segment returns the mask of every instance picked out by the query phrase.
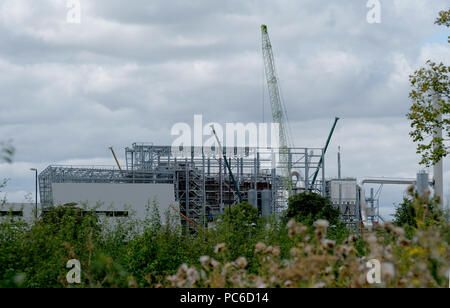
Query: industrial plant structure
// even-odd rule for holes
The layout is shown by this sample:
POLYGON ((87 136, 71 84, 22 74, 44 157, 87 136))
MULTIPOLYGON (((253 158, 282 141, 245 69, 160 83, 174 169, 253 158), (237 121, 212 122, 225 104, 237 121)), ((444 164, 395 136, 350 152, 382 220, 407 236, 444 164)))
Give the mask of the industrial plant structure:
MULTIPOLYGON (((221 156, 209 155, 205 148, 191 148, 191 154, 187 157, 178 157, 170 146, 156 146, 152 144, 135 143, 130 147, 125 148, 126 168, 98 166, 87 167, 83 166, 48 166, 39 176, 39 183, 41 203, 45 207, 54 206, 54 194, 52 190, 55 183, 102 183, 135 184, 143 183, 158 184, 172 184, 174 200, 179 204, 181 213, 197 223, 205 225, 214 218, 226 208, 238 203, 237 193, 221 156)), ((228 162, 243 198, 258 208, 262 215, 267 215, 279 212, 286 208, 287 198, 292 194, 309 189, 325 196, 325 160, 319 165, 324 150, 320 148, 289 148, 286 162, 273 163, 274 156, 268 156, 266 152, 257 149, 247 148, 242 149, 234 148, 235 155, 228 157, 228 162), (317 170, 320 176, 311 187, 311 182, 317 170), (294 176, 287 178, 283 175, 287 173, 294 176)))

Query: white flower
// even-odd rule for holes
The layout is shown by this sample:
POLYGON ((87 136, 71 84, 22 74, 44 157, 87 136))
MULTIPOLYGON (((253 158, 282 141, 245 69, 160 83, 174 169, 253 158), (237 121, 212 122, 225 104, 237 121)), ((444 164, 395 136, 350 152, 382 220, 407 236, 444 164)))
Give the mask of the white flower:
POLYGON ((248 264, 245 257, 239 257, 235 262, 237 266, 242 267, 240 268, 245 268, 247 265, 248 264))
POLYGON ((327 228, 329 226, 329 222, 327 220, 323 220, 321 219, 314 222, 314 226, 320 228, 327 228))
POLYGON ((395 274, 395 268, 393 264, 388 262, 384 262, 382 265, 382 270, 381 270, 383 278, 389 280, 393 278, 394 278, 395 274))
POLYGON ((209 256, 201 256, 200 258, 200 262, 202 265, 203 266, 207 266, 209 264, 210 258, 209 256))

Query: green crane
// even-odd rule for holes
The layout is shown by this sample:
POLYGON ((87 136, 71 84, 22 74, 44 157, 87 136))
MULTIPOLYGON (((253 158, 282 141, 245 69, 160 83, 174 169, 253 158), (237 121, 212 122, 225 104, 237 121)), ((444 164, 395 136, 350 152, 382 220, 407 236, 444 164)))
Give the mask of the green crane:
POLYGON ((336 126, 339 119, 340 118, 336 117, 333 125, 326 142, 323 152, 319 161, 317 169, 313 177, 309 190, 312 190, 313 188, 320 169, 323 163, 323 160, 328 147, 329 143, 334 132, 336 126))
POLYGON ((262 48, 264 64, 264 68, 272 112, 272 116, 274 123, 279 123, 279 159, 284 172, 283 176, 289 179, 290 175, 288 161, 288 143, 290 140, 289 131, 287 125, 286 109, 281 99, 280 90, 275 66, 275 62, 271 43, 266 25, 261 25, 262 41, 262 48))

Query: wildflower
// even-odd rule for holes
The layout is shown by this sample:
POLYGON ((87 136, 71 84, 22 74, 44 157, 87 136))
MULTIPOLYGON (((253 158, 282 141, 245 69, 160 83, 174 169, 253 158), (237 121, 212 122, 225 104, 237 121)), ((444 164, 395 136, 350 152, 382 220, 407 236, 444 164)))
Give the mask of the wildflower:
POLYGON ((216 260, 213 258, 211 260, 211 265, 215 268, 220 266, 220 263, 216 260))
POLYGON ((315 284, 314 284, 313 288, 325 288, 326 286, 327 285, 323 282, 319 282, 315 284))
POLYGON ((294 257, 298 256, 298 252, 297 248, 294 247, 290 249, 290 255, 294 257))
POLYGON ((192 285, 196 283, 199 279, 199 274, 195 267, 193 266, 191 266, 187 271, 187 278, 188 282, 192 285))
POLYGON ((280 249, 278 245, 277 247, 276 247, 272 250, 272 254, 275 256, 279 256, 280 254, 280 249))
POLYGON ((406 247, 410 245, 410 241, 403 236, 401 236, 397 241, 397 245, 406 247))
POLYGON ((410 185, 407 189, 407 193, 412 196, 413 195, 415 190, 415 186, 414 185, 410 185))
POLYGON ((209 265, 210 257, 208 256, 201 256, 200 259, 200 263, 203 265, 201 266, 207 267, 209 265))
POLYGON ((234 267, 234 265, 236 264, 232 263, 229 262, 225 264, 223 268, 223 273, 226 273, 230 268, 234 267))
POLYGON ((314 222, 314 226, 318 228, 322 228, 326 229, 329 225, 329 222, 326 220, 316 220, 318 221, 314 222))
POLYGON ((390 222, 385 222, 384 224, 384 228, 389 232, 393 232, 394 230, 394 225, 390 222))
POLYGON ((245 268, 247 265, 248 264, 246 259, 244 258, 246 257, 239 257, 235 262, 237 266, 239 266, 241 268, 245 268))
POLYGON ((307 233, 308 229, 307 227, 300 224, 297 227, 296 225, 295 231, 297 234, 304 235, 307 233))
POLYGON ((335 248, 334 247, 336 242, 333 240, 324 239, 323 241, 322 239, 322 245, 329 249, 335 248))
POLYGON ((255 284, 256 286, 256 288, 267 288, 267 285, 266 285, 261 277, 258 277, 255 284))
POLYGON ((367 243, 372 245, 373 244, 377 243, 377 239, 375 235, 372 234, 368 236, 366 240, 367 243))
POLYGON ((288 228, 292 228, 296 225, 296 221, 294 219, 290 219, 288 223, 287 222, 287 226, 288 228))
POLYGON ((418 256, 425 254, 425 250, 419 247, 416 247, 412 249, 409 253, 411 256, 414 255, 420 255, 418 256))
POLYGON ((292 281, 291 280, 287 280, 284 282, 284 286, 289 287, 293 285, 292 281))
POLYGON ((226 243, 220 243, 215 247, 214 251, 217 255, 218 254, 222 252, 226 246, 226 243))
POLYGON ((393 264, 388 262, 386 262, 382 264, 382 270, 381 270, 383 278, 387 280, 394 278, 395 274, 395 268, 393 264))
POLYGON ((178 272, 182 274, 182 273, 186 273, 188 269, 188 268, 187 264, 182 264, 180 267, 178 272))
POLYGON ((257 254, 265 250, 267 246, 263 243, 262 242, 258 242, 255 246, 255 254, 257 254))
POLYGON ((405 233, 404 229, 400 227, 397 227, 393 228, 393 233, 397 235, 403 236, 405 233))
POLYGON ((347 240, 349 242, 356 242, 358 240, 358 236, 354 234, 353 234, 349 236, 347 240))
POLYGON ((128 287, 132 288, 136 288, 138 287, 137 282, 133 279, 135 278, 130 277, 128 283, 128 287))

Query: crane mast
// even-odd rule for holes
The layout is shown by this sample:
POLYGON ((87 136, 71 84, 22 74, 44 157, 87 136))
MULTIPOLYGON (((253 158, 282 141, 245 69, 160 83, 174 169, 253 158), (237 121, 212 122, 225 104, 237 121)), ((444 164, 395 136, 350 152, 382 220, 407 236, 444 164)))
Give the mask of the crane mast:
POLYGON ((279 124, 279 158, 280 164, 285 172, 284 176, 289 176, 288 155, 288 135, 285 114, 280 96, 280 89, 279 89, 274 59, 272 48, 266 25, 261 25, 262 37, 262 48, 265 72, 270 100, 273 122, 279 124))

